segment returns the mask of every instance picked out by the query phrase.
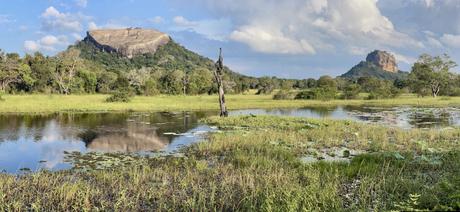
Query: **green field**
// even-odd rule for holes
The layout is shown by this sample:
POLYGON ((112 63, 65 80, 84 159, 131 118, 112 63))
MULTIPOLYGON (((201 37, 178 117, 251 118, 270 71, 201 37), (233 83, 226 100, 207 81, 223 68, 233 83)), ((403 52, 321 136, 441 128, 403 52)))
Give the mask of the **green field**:
MULTIPOLYGON (((201 110, 211 110, 218 109, 218 100, 217 96, 158 96, 151 97, 139 96, 134 97, 132 101, 128 103, 110 103, 104 102, 108 95, 40 95, 7 95, 3 96, 4 101, 0 101, 0 113, 38 113, 71 112, 138 111, 168 111, 201 110)), ((289 107, 293 108, 306 107, 320 107, 324 106, 329 107, 341 105, 358 105, 381 106, 401 106, 405 105, 416 106, 443 107, 450 106, 460 106, 460 97, 442 97, 434 98, 428 97, 422 98, 418 98, 413 95, 404 95, 395 99, 373 100, 333 100, 329 101, 311 100, 273 100, 271 95, 226 95, 229 110, 236 109, 261 108, 282 108, 289 107)))
POLYGON ((403 130, 346 121, 318 120, 262 116, 244 116, 224 119, 210 118, 203 122, 220 127, 222 131, 211 135, 208 141, 199 143, 183 150, 183 155, 164 157, 141 157, 111 154, 107 155, 93 154, 86 155, 74 154, 73 160, 77 166, 76 170, 57 172, 42 172, 18 176, 0 174, 0 211, 30 210, 47 211, 257 211, 387 211, 391 210, 412 211, 416 209, 441 210, 460 210, 460 174, 459 129, 441 130, 403 130), (317 158, 319 162, 304 161, 305 156, 317 158), (327 161, 327 156, 342 160, 339 162, 327 161), (361 154, 355 155, 355 150, 361 154))

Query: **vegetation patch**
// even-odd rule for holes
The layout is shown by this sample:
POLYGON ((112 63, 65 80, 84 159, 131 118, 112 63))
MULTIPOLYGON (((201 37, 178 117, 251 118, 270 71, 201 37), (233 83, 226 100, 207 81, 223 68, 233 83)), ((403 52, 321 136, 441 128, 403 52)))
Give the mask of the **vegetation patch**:
POLYGON ((374 210, 378 211, 397 210, 460 210, 460 156, 458 139, 460 134, 460 129, 442 130, 402 130, 373 125, 358 124, 353 122, 265 116, 243 116, 223 119, 215 117, 203 121, 225 130, 210 135, 208 141, 195 144, 182 150, 182 154, 175 156, 147 156, 93 153, 86 154, 70 153, 67 159, 75 164, 74 170, 55 172, 44 171, 16 176, 0 174, 0 211, 25 210, 117 210, 129 211, 148 210, 218 210, 297 211, 301 210, 344 211, 374 210), (346 161, 304 163, 302 157, 326 150, 344 150, 336 153, 329 151, 330 156, 350 158, 346 161), (364 150, 357 154, 355 150, 364 150))
POLYGON ((124 103, 130 102, 132 97, 129 93, 130 92, 124 91, 116 91, 110 96, 106 99, 106 102, 126 102, 124 103))

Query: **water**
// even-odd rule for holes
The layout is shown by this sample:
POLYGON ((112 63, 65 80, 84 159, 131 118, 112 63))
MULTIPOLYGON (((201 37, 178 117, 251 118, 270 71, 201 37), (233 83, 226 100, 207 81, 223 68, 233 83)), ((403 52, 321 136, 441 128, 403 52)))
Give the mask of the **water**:
MULTIPOLYGON (((203 112, 184 112, 172 113, 168 112, 148 113, 114 113, 80 114, 34 115, 0 115, 0 170, 9 173, 17 173, 25 168, 34 171, 41 169, 58 170, 72 168, 69 163, 64 162, 65 152, 122 152, 148 154, 159 151, 169 153, 177 151, 180 147, 202 140, 204 135, 212 129, 208 126, 198 124, 198 120, 209 116, 218 115, 218 111, 205 111, 203 112)), ((348 119, 364 122, 368 122, 403 128, 443 128, 460 126, 460 109, 454 108, 414 108, 406 107, 386 108, 364 107, 339 107, 335 108, 270 109, 255 109, 231 111, 229 115, 266 115, 264 114, 318 118, 348 119)))

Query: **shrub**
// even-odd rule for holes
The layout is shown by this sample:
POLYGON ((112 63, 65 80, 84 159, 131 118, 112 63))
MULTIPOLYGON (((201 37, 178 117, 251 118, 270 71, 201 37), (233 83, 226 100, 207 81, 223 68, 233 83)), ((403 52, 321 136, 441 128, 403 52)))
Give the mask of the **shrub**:
POLYGON ((152 96, 160 94, 160 90, 158 88, 157 82, 153 80, 148 80, 145 82, 144 89, 144 95, 148 96, 152 96))
POLYGON ((334 99, 336 95, 336 91, 335 89, 323 88, 315 88, 308 91, 304 91, 300 92, 296 95, 295 99, 304 99, 321 100, 325 101, 329 100, 334 99))
POLYGON ((361 87, 357 84, 350 84, 345 87, 343 92, 342 94, 342 98, 345 99, 357 99, 359 96, 360 90, 361 92, 361 87))
POLYGON ((368 99, 379 99, 394 98, 400 95, 401 91, 399 89, 392 87, 394 88, 387 88, 383 87, 370 92, 368 99))
POLYGON ((275 100, 289 100, 294 98, 294 95, 288 91, 286 90, 282 90, 278 92, 273 96, 274 101, 275 100))
POLYGON ((115 91, 111 96, 106 99, 106 102, 130 102, 132 96, 126 91, 115 91))

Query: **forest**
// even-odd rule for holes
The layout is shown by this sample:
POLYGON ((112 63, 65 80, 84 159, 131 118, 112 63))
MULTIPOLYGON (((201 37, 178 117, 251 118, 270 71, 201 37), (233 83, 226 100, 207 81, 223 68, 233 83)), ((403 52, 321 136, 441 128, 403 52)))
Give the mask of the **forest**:
MULTIPOLYGON (((186 49, 173 41, 162 47, 154 54, 146 54, 137 56, 131 59, 125 58, 115 54, 101 51, 88 42, 81 41, 55 56, 46 56, 39 52, 32 55, 28 54, 22 57, 17 53, 6 53, 0 50, 0 89, 2 93, 14 94, 29 93, 60 94, 91 94, 96 93, 109 94, 121 91, 134 95, 141 95, 150 96, 162 94, 171 95, 195 95, 212 94, 217 91, 213 74, 214 64, 212 60, 201 56, 186 49)), ((394 98, 403 93, 414 93, 421 97, 426 96, 460 96, 460 76, 451 70, 458 65, 447 55, 433 56, 424 53, 413 66, 411 71, 405 79, 388 80, 371 77, 362 77, 358 79, 352 79, 341 77, 322 76, 318 79, 282 79, 275 77, 251 77, 242 75, 225 68, 224 87, 226 92, 232 94, 240 94, 251 90, 257 90, 257 94, 274 94, 273 99, 316 99, 320 100, 341 99, 358 99, 363 97, 360 93, 368 94, 363 98, 372 99, 394 98)))

